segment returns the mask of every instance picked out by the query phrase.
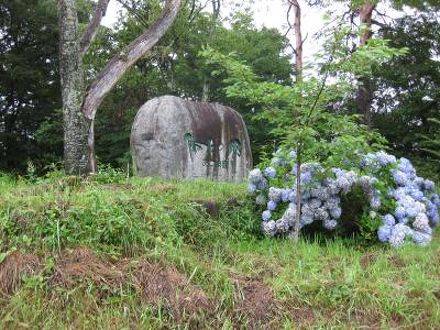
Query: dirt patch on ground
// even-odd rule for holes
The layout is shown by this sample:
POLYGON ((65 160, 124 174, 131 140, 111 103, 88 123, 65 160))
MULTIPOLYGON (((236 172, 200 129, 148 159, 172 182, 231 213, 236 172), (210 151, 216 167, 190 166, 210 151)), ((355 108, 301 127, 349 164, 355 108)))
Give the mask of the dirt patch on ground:
POLYGON ((235 303, 236 306, 235 313, 237 317, 244 316, 249 322, 250 327, 254 328, 271 318, 275 311, 275 301, 273 291, 263 283, 261 281, 242 276, 233 275, 232 279, 236 288, 235 303))
POLYGON ((91 282, 97 285, 107 285, 113 287, 118 287, 125 282, 125 276, 123 272, 114 265, 107 261, 99 257, 94 253, 88 249, 84 248, 74 248, 76 249, 64 251, 55 258, 55 266, 53 274, 50 279, 50 284, 67 288, 71 288, 79 282, 91 282))
POLYGON ((204 291, 194 285, 189 283, 188 279, 174 268, 168 267, 158 264, 153 264, 143 260, 138 263, 135 268, 133 274, 133 283, 144 301, 149 304, 160 305, 167 307, 172 313, 178 323, 184 314, 191 315, 196 315, 199 313, 209 311, 210 302, 204 291))
POLYGON ((28 254, 23 254, 19 252, 14 252, 7 257, 0 265, 0 296, 4 296, 8 297, 14 294, 18 290, 22 283, 24 277, 39 273, 42 269, 42 264, 40 258, 34 255, 28 254))
POLYGON ((381 315, 378 314, 373 311, 365 310, 355 310, 353 317, 353 321, 355 322, 355 328, 370 329, 381 329, 381 315))
MULTIPOLYGON (((48 285, 55 287, 61 287, 69 289, 91 284, 96 285, 98 295, 102 298, 112 292, 119 292, 119 288, 125 288, 136 291, 141 301, 150 305, 164 307, 173 317, 178 324, 183 319, 197 322, 197 316, 202 315, 209 316, 213 311, 213 304, 202 289, 191 283, 187 277, 176 269, 156 262, 152 263, 144 259, 125 259, 115 262, 99 256, 87 248, 78 247, 73 249, 63 251, 54 257, 54 268, 48 271, 48 285)), ((5 261, 0 264, 0 296, 10 297, 19 289, 23 276, 35 274, 43 271, 44 266, 42 260, 37 256, 15 252, 7 257, 5 261)), ((252 309, 251 305, 262 299, 264 304, 267 292, 263 292, 254 284, 244 286, 245 297, 253 302, 243 303, 244 309, 252 309)), ((255 314, 261 313, 258 306, 255 314)))
POLYGON ((395 267, 400 268, 405 266, 405 263, 403 259, 398 255, 392 255, 388 257, 388 260, 391 265, 395 267))
POLYGON ((83 248, 78 248, 61 253, 56 259, 54 272, 50 280, 52 285, 70 288, 77 285, 81 282, 92 283, 99 286, 109 288, 119 288, 123 286, 129 286, 135 289, 144 303, 164 307, 172 314, 177 323, 185 315, 196 315, 200 313, 209 311, 210 302, 204 291, 194 285, 189 283, 188 279, 174 268, 167 267, 159 263, 151 263, 146 260, 132 260, 126 259, 113 263, 99 257, 90 250, 83 248))
POLYGON ((365 254, 360 257, 360 263, 362 270, 364 270, 368 268, 371 264, 374 264, 377 258, 377 255, 370 253, 366 254, 365 254))

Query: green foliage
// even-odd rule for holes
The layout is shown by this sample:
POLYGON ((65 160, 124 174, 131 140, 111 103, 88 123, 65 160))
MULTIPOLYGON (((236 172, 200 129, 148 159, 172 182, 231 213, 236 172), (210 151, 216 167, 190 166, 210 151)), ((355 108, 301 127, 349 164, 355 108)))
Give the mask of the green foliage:
POLYGON ((435 118, 429 118, 428 121, 432 123, 434 125, 438 126, 437 130, 433 132, 432 136, 422 135, 420 136, 423 140, 423 145, 422 143, 423 148, 422 150, 427 152, 431 154, 435 158, 436 158, 438 162, 440 159, 440 151, 439 153, 440 147, 440 120, 439 120, 435 118))
POLYGON ((43 159, 51 156, 53 150, 35 140, 34 134, 53 110, 60 107, 60 92, 58 70, 58 31, 56 11, 56 1, 52 0, 35 1, 31 0, 14 0, 10 1, 0 1, 0 135, 0 170, 25 172, 27 161, 33 158, 37 167, 42 167, 43 159))
POLYGON ((381 64, 395 56, 401 55, 405 51, 389 47, 385 40, 373 40, 367 45, 358 49, 353 55, 349 56, 342 45, 343 38, 346 33, 346 29, 342 28, 334 33, 334 37, 325 44, 323 53, 319 57, 321 64, 320 71, 322 76, 308 78, 289 87, 276 82, 264 81, 253 72, 251 68, 239 61, 234 54, 226 55, 217 52, 211 48, 207 48, 202 53, 206 61, 217 68, 213 73, 218 75, 226 71, 227 77, 224 81, 227 85, 225 89, 227 98, 242 100, 255 107, 254 119, 264 121, 272 128, 270 132, 284 145, 300 150, 301 161, 319 161, 326 165, 338 165, 345 160, 349 160, 359 153, 366 153, 373 149, 384 146, 385 141, 380 135, 360 124, 356 116, 344 115, 331 110, 332 105, 348 97, 354 90, 353 77, 372 75, 372 66, 381 64), (331 75, 334 81, 329 83, 331 75))
POLYGON ((435 141, 439 126, 434 122, 440 119, 440 114, 439 110, 440 98, 439 88, 440 84, 440 63, 436 58, 440 52, 438 41, 440 37, 440 25, 437 19, 439 10, 430 10, 425 12, 418 12, 410 16, 404 16, 396 20, 394 25, 382 28, 379 32, 383 37, 390 40, 391 46, 399 48, 404 46, 408 49, 407 54, 398 57, 374 70, 375 83, 377 87, 376 99, 377 109, 373 116, 374 124, 392 145, 397 155, 410 158, 417 166, 423 175, 439 179, 440 164, 436 160, 436 156, 427 150, 436 150, 435 145, 427 146, 427 138, 435 141))

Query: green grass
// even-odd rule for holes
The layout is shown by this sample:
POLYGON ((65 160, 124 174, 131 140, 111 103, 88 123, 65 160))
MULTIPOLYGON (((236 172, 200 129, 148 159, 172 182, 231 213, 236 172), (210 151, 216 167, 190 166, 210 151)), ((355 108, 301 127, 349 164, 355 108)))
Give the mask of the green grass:
POLYGON ((319 236, 303 238, 295 246, 288 239, 266 239, 259 234, 259 217, 247 196, 245 185, 197 181, 187 182, 129 178, 117 173, 105 172, 85 181, 55 173, 33 183, 0 175, 0 263, 0 284, 7 260, 18 252, 38 257, 42 266, 33 272, 23 272, 20 283, 11 295, 0 294, 0 328, 95 328, 99 329, 144 328, 250 328, 254 327, 281 328, 360 328, 381 327, 440 328, 440 246, 438 232, 429 247, 406 246, 396 250, 380 244, 368 246, 355 240, 319 236), (184 309, 178 316, 167 303, 150 303, 140 290, 131 271, 143 260, 175 270, 185 277, 185 285, 178 290, 200 289, 209 301, 209 307, 201 308, 195 316, 184 309), (79 247, 93 251, 107 264, 124 270, 124 280, 117 285, 83 272, 74 278, 74 285, 62 286, 53 281, 57 270, 66 271, 61 255, 79 247), (205 204, 214 205, 208 211, 205 204), (129 268, 121 268, 123 264, 130 264, 129 268))

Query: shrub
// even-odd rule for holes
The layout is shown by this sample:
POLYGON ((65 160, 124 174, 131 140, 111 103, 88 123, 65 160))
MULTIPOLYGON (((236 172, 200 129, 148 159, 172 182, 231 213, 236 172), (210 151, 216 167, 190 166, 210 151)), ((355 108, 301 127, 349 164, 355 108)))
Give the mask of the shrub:
MULTIPOLYGON (((414 167, 409 160, 403 158, 399 159, 383 151, 359 156, 356 161, 347 162, 339 168, 324 168, 318 163, 305 163, 300 165, 300 229, 317 221, 327 230, 334 230, 342 227, 342 214, 349 211, 350 203, 341 203, 342 199, 353 198, 353 204, 363 200, 363 207, 357 207, 357 214, 352 214, 352 218, 365 238, 371 237, 372 232, 382 242, 386 242, 394 246, 401 246, 407 241, 424 246, 431 241, 433 228, 439 223, 438 208, 440 204, 440 199, 434 190, 434 182, 418 176, 414 167), (343 204, 347 205, 346 210, 341 209, 343 204)), ((297 212, 296 200, 298 189, 296 182, 297 168, 295 150, 288 154, 278 151, 263 170, 256 168, 250 172, 248 190, 256 195, 255 202, 262 210, 262 229, 265 234, 271 236, 289 233, 292 229, 297 212)))

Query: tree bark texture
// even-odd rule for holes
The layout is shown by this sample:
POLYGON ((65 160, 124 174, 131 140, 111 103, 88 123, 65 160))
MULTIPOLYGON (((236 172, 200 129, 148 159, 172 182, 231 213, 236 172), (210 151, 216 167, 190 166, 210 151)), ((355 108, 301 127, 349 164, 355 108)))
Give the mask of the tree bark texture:
MULTIPOLYGON (((289 0, 290 7, 288 12, 293 7, 294 16, 293 25, 293 30, 295 34, 295 50, 294 48, 295 56, 295 77, 297 82, 301 82, 303 79, 303 50, 302 45, 303 47, 303 42, 301 28, 301 7, 298 0, 289 0)), ((287 19, 289 22, 289 12, 287 15, 287 19)), ((290 22, 287 23, 292 27, 290 22)))
MULTIPOLYGON (((295 70, 296 82, 298 83, 303 81, 303 43, 301 27, 301 7, 298 0, 289 0, 290 7, 289 10, 293 7, 294 11, 294 19, 293 28, 295 35, 295 47, 294 51, 295 55, 295 70)), ((299 238, 300 229, 301 207, 301 155, 300 142, 296 141, 297 162, 296 185, 296 213, 292 228, 289 234, 289 238, 293 240, 294 242, 298 242, 299 238)), ((289 12, 288 14, 288 22, 289 20, 289 12)))
POLYGON ((60 66, 64 120, 64 149, 65 169, 68 174, 82 175, 96 172, 94 145, 94 124, 96 113, 104 98, 132 65, 153 47, 165 33, 174 21, 180 8, 181 0, 166 0, 162 16, 147 30, 126 47, 124 52, 113 57, 86 91, 83 73, 82 59, 96 35, 102 18, 105 14, 109 0, 98 0, 90 22, 83 36, 79 36, 78 27, 77 11, 75 5, 75 0, 58 0, 58 6, 60 33, 60 66))
POLYGON ((75 5, 75 0, 59 0, 58 7, 60 38, 60 70, 62 94, 64 129, 64 162, 66 173, 75 175, 84 174, 89 172, 88 147, 87 139, 90 125, 90 121, 83 116, 81 109, 84 93, 84 78, 78 40, 79 38, 77 13, 75 5))
POLYGON ((295 73, 297 82, 301 82, 303 78, 303 44, 301 26, 301 8, 299 4, 298 0, 290 0, 294 8, 294 22, 295 44, 296 42, 295 49, 295 73))
MULTIPOLYGON (((367 77, 360 77, 359 79, 360 85, 356 97, 356 101, 358 112, 363 115, 364 121, 367 126, 370 127, 372 126, 372 117, 371 108, 373 100, 373 88, 371 80, 367 77)), ((366 29, 363 33, 360 38, 360 46, 365 45, 372 36, 372 14, 374 9, 376 5, 367 1, 359 10, 361 24, 365 25, 366 29)))

